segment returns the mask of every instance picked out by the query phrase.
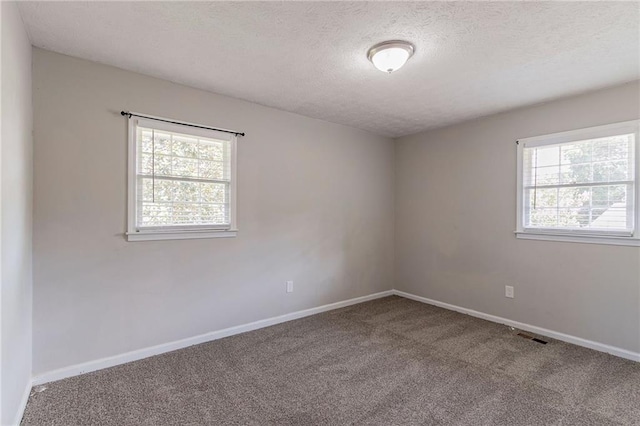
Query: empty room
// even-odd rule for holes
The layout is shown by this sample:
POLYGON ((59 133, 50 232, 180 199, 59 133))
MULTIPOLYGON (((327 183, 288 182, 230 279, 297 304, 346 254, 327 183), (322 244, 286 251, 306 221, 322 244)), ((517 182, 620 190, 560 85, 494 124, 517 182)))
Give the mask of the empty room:
POLYGON ((583 426, 640 425, 640 2, 523 1, 307 2, 2 1, 0 65, 0 425, 350 425, 583 426))

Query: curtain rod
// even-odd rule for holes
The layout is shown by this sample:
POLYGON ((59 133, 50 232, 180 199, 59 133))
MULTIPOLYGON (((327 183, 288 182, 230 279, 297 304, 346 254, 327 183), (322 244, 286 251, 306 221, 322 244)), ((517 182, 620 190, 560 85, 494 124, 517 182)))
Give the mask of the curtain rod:
POLYGON ((227 133, 233 134, 237 136, 245 136, 245 132, 240 132, 224 129, 222 129, 198 125, 185 122, 169 120, 156 117, 138 114, 126 111, 121 111, 121 116, 127 116, 130 118, 133 116, 159 121, 175 124, 204 129, 217 131, 227 133))

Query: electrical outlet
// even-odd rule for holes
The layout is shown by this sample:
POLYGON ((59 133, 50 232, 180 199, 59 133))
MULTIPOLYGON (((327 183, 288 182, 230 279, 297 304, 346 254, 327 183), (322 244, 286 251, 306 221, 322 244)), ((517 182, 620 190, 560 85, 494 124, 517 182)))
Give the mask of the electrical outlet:
POLYGON ((505 297, 510 298, 514 298, 514 287, 512 286, 505 286, 505 297))
POLYGON ((293 291, 293 281, 287 281, 286 284, 286 292, 288 293, 292 293, 293 291))

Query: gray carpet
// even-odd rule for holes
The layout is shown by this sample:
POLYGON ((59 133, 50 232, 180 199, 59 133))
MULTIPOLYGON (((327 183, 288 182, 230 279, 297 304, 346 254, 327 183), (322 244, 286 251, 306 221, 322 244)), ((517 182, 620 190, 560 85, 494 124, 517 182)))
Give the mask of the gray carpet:
POLYGON ((399 297, 389 297, 193 347, 49 384, 43 392, 32 392, 23 421, 24 425, 429 425, 640 425, 640 364, 554 340, 545 345, 520 337, 507 327, 399 297))

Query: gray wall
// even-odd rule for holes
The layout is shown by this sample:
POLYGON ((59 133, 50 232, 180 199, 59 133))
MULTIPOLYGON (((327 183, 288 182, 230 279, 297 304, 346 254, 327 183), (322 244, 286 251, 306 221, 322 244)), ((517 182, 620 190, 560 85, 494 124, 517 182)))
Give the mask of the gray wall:
POLYGON ((391 289, 393 273, 393 141, 358 130, 268 108, 79 59, 34 48, 35 187, 34 222, 34 374, 316 306, 391 289), (126 242, 124 238, 126 211, 126 120, 118 114, 122 109, 245 131, 238 143, 238 238, 232 239, 142 242, 126 242), (295 292, 285 294, 285 280, 295 281, 295 292))
POLYGON ((640 118, 639 86, 636 82, 601 91, 505 113, 399 139, 396 145, 396 288, 421 296, 638 352, 640 348, 640 248, 556 242, 517 240, 514 234, 516 219, 516 139, 640 118), (504 298, 504 285, 515 285, 515 299, 504 298))
POLYGON ((31 47, 15 2, 0 2, 1 24, 1 134, 0 157, 0 246, 1 356, 0 375, 1 387, 0 424, 12 424, 22 409, 23 398, 30 388, 32 353, 32 253, 32 122, 31 47))

